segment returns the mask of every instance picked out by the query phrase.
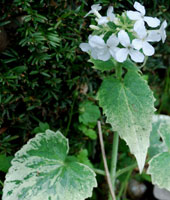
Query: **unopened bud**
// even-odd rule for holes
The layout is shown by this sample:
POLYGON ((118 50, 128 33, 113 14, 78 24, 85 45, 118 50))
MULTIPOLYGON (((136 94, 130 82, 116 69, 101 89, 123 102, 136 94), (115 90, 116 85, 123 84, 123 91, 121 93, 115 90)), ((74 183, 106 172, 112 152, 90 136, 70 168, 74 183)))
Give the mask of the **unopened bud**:
POLYGON ((94 25, 90 25, 89 27, 94 30, 99 30, 100 28, 99 27, 94 25))

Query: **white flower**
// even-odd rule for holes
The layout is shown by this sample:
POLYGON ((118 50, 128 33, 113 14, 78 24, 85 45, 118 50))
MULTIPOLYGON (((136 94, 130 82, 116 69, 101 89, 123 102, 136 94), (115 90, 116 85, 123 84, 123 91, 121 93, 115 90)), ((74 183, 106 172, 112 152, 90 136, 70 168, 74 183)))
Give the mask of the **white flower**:
POLYGON ((101 4, 95 4, 91 6, 91 10, 83 17, 87 17, 89 14, 93 13, 94 14, 99 18, 101 18, 101 16, 98 11, 99 11, 103 8, 99 5, 101 4))
POLYGON ((151 45, 147 42, 150 41, 148 37, 148 34, 143 22, 138 26, 140 27, 136 27, 137 29, 135 30, 137 34, 137 39, 135 39, 132 41, 132 45, 133 45, 135 49, 139 50, 142 49, 144 54, 147 56, 149 56, 153 55, 155 51, 152 45, 151 45))
POLYGON ((167 24, 166 19, 162 24, 160 28, 161 29, 155 30, 153 30, 149 31, 148 40, 152 42, 158 42, 162 39, 163 44, 164 43, 166 38, 166 33, 165 29, 167 26, 167 24))
POLYGON ((144 55, 140 52, 139 51, 134 49, 133 45, 130 43, 130 39, 127 33, 123 30, 121 30, 118 34, 118 38, 120 43, 122 43, 120 44, 126 48, 120 48, 116 54, 116 60, 119 62, 124 62, 127 58, 128 55, 130 55, 131 59, 136 62, 143 62, 144 60, 144 55))
POLYGON ((145 21, 148 25, 148 26, 152 27, 156 27, 160 25, 160 20, 158 18, 154 17, 155 18, 151 17, 145 16, 146 10, 145 12, 145 7, 140 4, 141 3, 135 2, 134 4, 134 8, 138 11, 127 11, 127 15, 131 20, 135 20, 136 21, 134 25, 134 27, 138 25, 139 22, 140 24, 142 20, 143 22, 145 21))
POLYGON ((118 38, 114 35, 111 35, 108 39, 106 43, 104 41, 102 37, 95 35, 93 36, 89 36, 89 42, 87 43, 82 43, 81 42, 80 47, 84 52, 91 53, 91 55, 94 59, 98 59, 104 61, 105 61, 109 60, 111 56, 115 58, 115 52, 120 49, 116 46, 119 44, 118 38))
POLYGON ((114 21, 115 17, 115 15, 113 13, 113 7, 111 6, 110 5, 107 11, 107 16, 102 17, 98 19, 97 20, 98 24, 101 25, 106 24, 110 21, 114 21))
MULTIPOLYGON (((117 45, 119 44, 118 38, 114 35, 111 35, 108 39, 106 43, 104 42, 103 38, 102 38, 99 36, 92 36, 89 40, 89 44, 97 53, 97 58, 100 60, 106 61, 112 57, 110 56, 115 57, 115 50, 117 49, 117 45)), ((93 53, 93 50, 92 51, 93 53)))

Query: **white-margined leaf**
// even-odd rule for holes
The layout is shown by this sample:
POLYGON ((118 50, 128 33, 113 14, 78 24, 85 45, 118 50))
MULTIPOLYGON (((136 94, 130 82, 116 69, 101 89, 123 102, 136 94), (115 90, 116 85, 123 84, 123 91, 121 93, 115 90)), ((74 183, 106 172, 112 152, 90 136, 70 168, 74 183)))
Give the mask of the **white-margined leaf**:
POLYGON ((58 131, 54 132, 47 129, 46 133, 39 133, 25 145, 15 155, 15 157, 12 161, 12 165, 7 174, 6 179, 4 184, 3 195, 2 200, 83 200, 89 197, 91 197, 93 188, 97 186, 97 183, 95 177, 95 173, 87 166, 76 161, 67 155, 69 150, 68 140, 58 131))

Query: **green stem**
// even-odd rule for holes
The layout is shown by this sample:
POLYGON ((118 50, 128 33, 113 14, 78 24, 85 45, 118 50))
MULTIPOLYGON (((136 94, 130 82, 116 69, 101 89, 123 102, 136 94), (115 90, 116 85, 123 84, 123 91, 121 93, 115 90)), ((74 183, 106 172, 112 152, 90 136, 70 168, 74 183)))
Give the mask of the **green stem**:
POLYGON ((126 191, 127 186, 128 182, 128 181, 133 170, 132 168, 131 171, 130 169, 124 181, 122 182, 120 190, 118 196, 118 200, 122 197, 123 192, 126 191))
MULTIPOLYGON (((112 150, 111 165, 110 170, 110 174, 112 185, 114 191, 115 189, 115 185, 116 169, 117 162, 118 152, 119 136, 117 132, 114 132, 113 143, 112 150)), ((111 196, 109 196, 109 200, 111 200, 111 196)))
POLYGON ((145 66, 148 59, 148 57, 146 56, 142 65, 138 67, 140 68, 139 69, 143 68, 145 66))
POLYGON ((136 166, 137 168, 137 163, 135 163, 125 168, 121 169, 116 172, 116 174, 115 178, 116 178, 124 173, 129 172, 127 171, 133 170, 136 166))
POLYGON ((65 137, 66 136, 68 135, 68 131, 69 131, 72 119, 73 111, 74 106, 76 98, 76 94, 74 92, 73 102, 71 106, 70 115, 69 113, 69 118, 67 126, 65 133, 65 137))
MULTIPOLYGON (((135 163, 131 165, 122 169, 119 169, 116 173, 115 178, 114 176, 115 179, 121 175, 131 170, 131 169, 135 169, 133 168, 137 167, 137 163, 135 163)), ((106 176, 106 174, 104 170, 93 168, 95 169, 93 169, 95 173, 103 176, 106 176)))
POLYGON ((117 79, 121 80, 122 76, 122 67, 119 63, 119 65, 117 65, 116 70, 116 75, 117 79))
POLYGON ((0 184, 1 184, 3 188, 4 184, 3 183, 0 179, 0 184))
POLYGON ((101 175, 106 176, 106 174, 104 170, 93 168, 95 169, 93 169, 95 173, 101 175))

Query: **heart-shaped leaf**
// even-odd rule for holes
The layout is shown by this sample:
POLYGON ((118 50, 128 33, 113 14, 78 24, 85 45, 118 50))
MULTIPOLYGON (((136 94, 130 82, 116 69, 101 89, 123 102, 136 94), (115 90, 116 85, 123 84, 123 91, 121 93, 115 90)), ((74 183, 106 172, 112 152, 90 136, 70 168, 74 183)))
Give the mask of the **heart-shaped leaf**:
POLYGON ((15 155, 15 157, 12 161, 12 167, 10 168, 5 180, 2 200, 83 200, 91 196, 93 187, 96 187, 97 185, 95 177, 95 173, 87 166, 83 164, 76 162, 75 159, 71 159, 71 157, 67 156, 69 150, 68 141, 59 131, 55 132, 48 130, 47 129, 46 133, 39 133, 25 145, 15 155))
POLYGON ((149 88, 147 84, 139 74, 133 70, 129 70, 122 81, 114 78, 115 77, 109 77, 104 80, 98 93, 98 98, 100 106, 103 108, 104 113, 107 117, 107 122, 112 125, 113 130, 118 132, 121 138, 123 138, 127 143, 131 151, 135 156, 137 160, 140 171, 141 172, 144 166, 148 148, 149 144, 149 137, 152 126, 152 117, 155 111, 154 106, 154 99, 152 91, 149 88))

